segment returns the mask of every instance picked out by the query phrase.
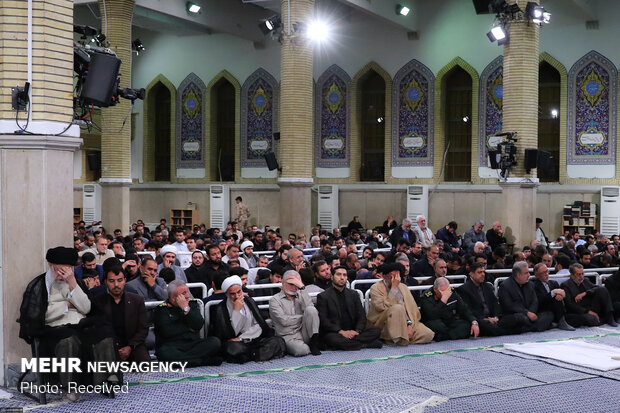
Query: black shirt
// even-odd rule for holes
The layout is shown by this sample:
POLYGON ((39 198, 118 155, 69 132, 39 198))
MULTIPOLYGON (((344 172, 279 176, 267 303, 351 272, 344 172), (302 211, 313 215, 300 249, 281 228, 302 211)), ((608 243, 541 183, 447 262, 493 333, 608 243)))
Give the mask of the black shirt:
POLYGON ((111 320, 113 327, 116 339, 119 347, 124 347, 128 345, 127 339, 125 335, 125 310, 124 293, 118 304, 116 303, 114 297, 107 293, 108 300, 110 300, 111 306, 111 320))
POLYGON ((348 309, 343 291, 339 291, 337 288, 333 288, 337 295, 340 308, 341 317, 340 318, 340 325, 342 330, 353 330, 355 326, 353 319, 352 319, 348 309))

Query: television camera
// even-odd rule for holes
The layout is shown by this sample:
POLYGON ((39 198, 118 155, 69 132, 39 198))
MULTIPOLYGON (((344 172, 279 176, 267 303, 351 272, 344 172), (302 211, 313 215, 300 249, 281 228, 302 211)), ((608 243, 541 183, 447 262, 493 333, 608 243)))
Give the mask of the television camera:
POLYGON ((489 149, 488 153, 491 169, 500 169, 500 175, 503 179, 507 179, 513 167, 517 166, 516 158, 517 148, 516 144, 517 140, 516 136, 518 132, 499 132, 492 136, 502 138, 496 145, 490 145, 490 147, 495 147, 495 149, 489 149))

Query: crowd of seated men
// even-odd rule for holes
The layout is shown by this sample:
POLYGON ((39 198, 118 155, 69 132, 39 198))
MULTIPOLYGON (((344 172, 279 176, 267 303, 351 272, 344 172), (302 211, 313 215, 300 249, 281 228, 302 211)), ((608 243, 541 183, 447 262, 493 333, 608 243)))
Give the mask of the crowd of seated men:
MULTIPOLYGON (((149 348, 161 361, 183 361, 193 366, 263 361, 290 355, 295 356, 318 355, 324 350, 355 350, 393 345, 401 346, 482 336, 495 336, 559 328, 566 330, 606 323, 615 327, 620 316, 620 276, 617 272, 606 278, 604 286, 595 285, 583 269, 617 266, 620 237, 581 237, 571 234, 558 240, 553 250, 539 240, 510 255, 499 221, 485 233, 483 221, 477 221, 459 238, 456 223, 452 221, 433 234, 422 215, 414 228, 407 218, 399 226, 390 216, 383 226, 366 231, 357 218, 348 227, 327 232, 316 226, 307 240, 304 234, 289 234, 285 240, 278 232, 267 228, 261 232, 251 226, 242 234, 232 221, 225 232, 197 225, 190 234, 176 227, 169 231, 164 219, 156 230, 150 232, 140 220, 125 238, 119 229, 107 236, 104 228, 77 226, 73 248, 57 247, 47 251, 48 271, 29 282, 20 311, 20 336, 29 343, 37 339, 42 356, 75 357, 98 360, 150 361, 149 348), (355 287, 370 296, 369 305, 365 310, 357 292, 348 287, 355 280, 376 280, 355 287), (509 269, 496 294, 491 269, 509 269), (188 288, 187 283, 202 283, 213 292, 207 295, 202 288, 188 288), (204 307, 209 301, 209 328, 205 332, 204 307), (258 297, 268 297, 268 308, 259 308, 258 297), (158 302, 150 312, 146 310, 145 302, 158 302), (464 281, 446 278, 450 275, 463 275, 464 281), (274 251, 268 257, 256 251, 274 251), (549 278, 550 267, 557 275, 549 278)), ((63 373, 58 379, 64 388, 71 379, 116 382, 122 379, 113 372, 107 376, 86 378, 63 373)), ((78 396, 67 392, 64 397, 73 402, 78 396)))

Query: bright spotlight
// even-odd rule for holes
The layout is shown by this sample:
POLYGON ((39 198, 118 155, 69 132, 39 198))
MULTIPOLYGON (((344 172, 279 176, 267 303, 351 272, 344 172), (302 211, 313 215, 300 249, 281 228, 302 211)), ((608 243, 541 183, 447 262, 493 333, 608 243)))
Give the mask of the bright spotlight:
POLYGON ((508 34, 505 28, 502 24, 498 24, 491 29, 487 34, 487 36, 491 42, 497 41, 498 45, 503 45, 507 43, 508 39, 508 34))
POLYGON ((306 36, 313 41, 318 42, 322 42, 327 39, 330 30, 328 25, 324 22, 317 20, 311 22, 307 25, 306 32, 306 36))
POLYGON ((551 115, 554 119, 558 117, 558 110, 556 109, 552 109, 551 111, 551 115))
POLYGON ((551 14, 545 10, 542 6, 539 5, 535 2, 528 2, 526 6, 525 14, 531 19, 533 23, 538 24, 544 24, 542 23, 548 24, 550 21, 551 14))
POLYGON ((404 16, 406 16, 409 14, 410 10, 410 8, 406 6, 398 4, 396 7, 396 14, 404 16))
POLYGON ((462 117, 462 121, 465 123, 468 123, 470 119, 471 118, 467 115, 466 115, 462 117))
POLYGON ((188 2, 186 3, 187 11, 191 13, 196 14, 200 13, 201 7, 200 5, 190 2, 188 2))

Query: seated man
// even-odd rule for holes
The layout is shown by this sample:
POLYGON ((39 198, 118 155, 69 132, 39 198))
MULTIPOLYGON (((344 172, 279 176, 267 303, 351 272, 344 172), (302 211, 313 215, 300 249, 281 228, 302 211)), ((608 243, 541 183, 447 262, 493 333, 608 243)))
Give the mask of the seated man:
MULTIPOLYGON (((85 287, 81 281, 76 280, 73 270, 79 256, 74 248, 57 247, 47 250, 46 257, 49 267, 46 273, 39 275, 29 283, 24 293, 20 311, 20 337, 30 344, 37 337, 40 342, 39 350, 41 357, 74 358, 82 358, 85 354, 96 361, 115 361, 116 356, 112 337, 105 334, 103 329, 90 329, 84 322, 91 309, 91 302, 85 292, 85 287)), ((76 401, 79 394, 72 392, 66 393, 69 382, 80 382, 76 372, 59 373, 60 383, 66 398, 70 401, 76 401)), ((93 375, 93 384, 100 384, 105 381, 118 383, 119 379, 116 374, 98 373, 93 375)))
MULTIPOLYGON (((255 285, 277 284, 282 282, 282 278, 285 271, 280 265, 274 265, 271 267, 271 271, 268 278, 261 279, 256 282, 255 285)), ((279 291, 278 287, 270 287, 266 288, 253 289, 255 297, 266 296, 271 296, 276 295, 279 291)))
POLYGON ((584 266, 578 263, 574 263, 569 267, 570 279, 562 283, 561 287, 566 292, 566 296, 564 300, 566 307, 566 320, 573 326, 596 326, 605 323, 613 327, 618 326, 614 318, 613 307, 609 293, 607 289, 601 286, 596 286, 588 279, 584 278, 584 266))
POLYGON ((379 340, 382 330, 378 327, 366 327, 367 321, 365 312, 361 304, 358 294, 346 287, 347 279, 347 269, 341 266, 335 268, 332 280, 333 288, 328 288, 317 296, 317 306, 320 322, 320 334, 322 342, 328 349, 341 350, 358 350, 362 348, 381 348, 383 344, 379 340))
POLYGON ((153 316, 156 340, 156 354, 158 359, 162 361, 172 361, 187 362, 189 367, 204 365, 218 365, 222 364, 222 358, 217 355, 220 351, 221 343, 217 337, 209 337, 201 338, 199 332, 204 326, 204 319, 201 314, 199 307, 202 303, 198 300, 190 298, 189 290, 183 281, 175 280, 168 285, 168 300, 155 308, 153 316))
POLYGON ((471 263, 469 277, 464 284, 458 287, 457 291, 476 319, 479 325, 480 331, 480 335, 487 336, 496 336, 513 333, 504 327, 501 315, 501 307, 495 294, 493 284, 485 281, 485 265, 482 263, 471 263))
POLYGON ((262 361, 283 357, 286 352, 286 345, 283 339, 275 336, 273 331, 261 316, 256 302, 250 297, 245 297, 242 288, 242 280, 237 276, 230 276, 223 282, 222 289, 226 294, 226 298, 217 307, 214 323, 214 330, 222 343, 222 352, 226 361, 241 364, 251 360, 262 361))
POLYGON ((175 275, 175 280, 180 280, 187 284, 187 278, 184 271, 180 266, 175 264, 177 253, 177 248, 173 245, 166 245, 160 249, 160 255, 162 258, 162 262, 157 269, 158 273, 164 268, 170 268, 174 271, 175 275))
POLYGON ((269 300, 269 313, 277 336, 282 337, 285 341, 288 353, 294 356, 303 356, 309 354, 320 355, 319 344, 319 318, 318 313, 305 289, 298 272, 290 269, 283 274, 281 291, 269 300))
POLYGON ((512 275, 500 284, 498 296, 501 307, 505 318, 504 323, 507 328, 519 330, 522 332, 535 331, 543 331, 549 329, 553 320, 553 313, 539 310, 538 300, 535 291, 533 283, 529 281, 529 273, 526 261, 521 261, 514 264, 512 270, 512 275))
MULTIPOLYGON (((416 277, 432 277, 436 274, 433 266, 439 257, 439 249, 437 245, 431 245, 426 251, 426 256, 414 263, 411 269, 411 273, 416 277)), ((429 283, 430 285, 434 282, 433 278, 429 283)), ((447 265, 446 268, 447 271, 447 265)))
POLYGON ((559 329, 569 331, 573 331, 576 329, 568 323, 565 318, 565 307, 564 300, 566 295, 565 291, 561 288, 556 281, 549 279, 549 271, 547 266, 542 262, 535 265, 533 269, 535 278, 534 283, 535 290, 541 311, 551 311, 554 315, 554 321, 559 329))
POLYGON ((406 286, 401 283, 401 277, 400 264, 393 263, 380 265, 377 271, 382 276, 382 280, 372 285, 370 292, 371 300, 367 318, 369 325, 382 328, 381 338, 389 344, 403 345, 428 343, 433 340, 434 333, 420 321, 421 316, 416 303, 406 286))
POLYGON ((330 265, 326 261, 322 260, 318 260, 313 264, 312 269, 315 276, 315 280, 314 284, 319 287, 325 290, 332 285, 332 274, 330 265))
POLYGON ((121 360, 127 360, 137 362, 150 362, 150 356, 146 347, 145 342, 148 333, 147 314, 143 298, 136 294, 125 291, 126 278, 119 260, 115 258, 109 258, 104 262, 105 280, 107 292, 99 295, 92 299, 95 314, 99 316, 102 323, 111 324, 115 334, 115 343, 121 360))
POLYGON ((166 300, 168 296, 166 283, 163 279, 159 278, 157 268, 158 267, 156 262, 151 256, 144 256, 144 257, 141 263, 141 277, 133 280, 127 283, 126 288, 128 291, 136 293, 146 301, 153 301, 166 300))
POLYGON ((612 274, 612 275, 605 279, 605 287, 608 291, 611 299, 614 310, 614 314, 616 318, 620 317, 620 272, 616 272, 612 274))
POLYGON ((478 323, 463 300, 458 294, 450 285, 449 281, 444 277, 439 277, 434 282, 433 287, 424 293, 420 302, 422 318, 426 326, 430 328, 435 333, 434 340, 437 341, 466 338, 471 335, 477 338, 480 332, 478 323))

